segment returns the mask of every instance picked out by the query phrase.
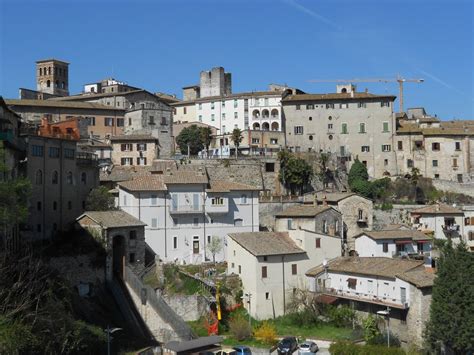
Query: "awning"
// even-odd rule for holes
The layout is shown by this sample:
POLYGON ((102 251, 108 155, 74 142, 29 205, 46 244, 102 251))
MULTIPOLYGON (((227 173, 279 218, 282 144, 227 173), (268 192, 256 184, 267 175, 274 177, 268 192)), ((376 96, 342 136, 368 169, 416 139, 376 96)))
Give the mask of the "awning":
POLYGON ((316 296, 315 302, 326 304, 331 304, 335 303, 338 299, 337 297, 329 295, 323 294, 316 296))
POLYGON ((395 244, 411 244, 412 242, 412 240, 397 240, 396 239, 395 244))

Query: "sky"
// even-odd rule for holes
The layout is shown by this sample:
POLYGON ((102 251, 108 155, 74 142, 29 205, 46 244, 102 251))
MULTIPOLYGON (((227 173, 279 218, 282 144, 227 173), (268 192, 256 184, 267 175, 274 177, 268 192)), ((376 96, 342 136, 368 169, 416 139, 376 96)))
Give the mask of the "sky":
MULTIPOLYGON (((182 98, 182 87, 199 83, 199 71, 222 65, 232 76, 234 93, 265 89, 269 83, 286 84, 309 93, 335 92, 335 83, 315 83, 310 80, 360 79, 375 78, 394 79, 398 75, 410 79, 424 79, 424 83, 405 83, 404 88, 405 107, 425 107, 428 113, 444 119, 474 119, 474 2, 470 0, 166 0, 0 0, 0 94, 6 98, 17 98, 19 87, 35 89, 35 60, 55 58, 69 62, 70 94, 81 93, 84 84, 111 77, 152 92, 166 92, 182 98)), ((397 82, 381 83, 361 82, 356 85, 361 92, 368 88, 371 93, 399 95, 397 82)))

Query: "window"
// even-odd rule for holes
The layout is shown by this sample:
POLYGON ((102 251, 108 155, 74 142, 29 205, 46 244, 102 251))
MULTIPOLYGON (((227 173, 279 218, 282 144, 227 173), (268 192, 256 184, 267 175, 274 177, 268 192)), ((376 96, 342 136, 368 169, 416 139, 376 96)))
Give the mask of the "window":
POLYGON ((35 156, 42 157, 44 153, 44 149, 43 146, 33 145, 32 146, 32 156, 35 156))
POLYGON ((440 143, 436 142, 432 143, 432 150, 435 151, 439 151, 440 149, 440 143))
POLYGON ((312 121, 312 117, 311 116, 307 119, 310 121, 312 121))
POLYGON ((292 264, 291 267, 292 271, 292 275, 297 275, 297 264, 292 264))
POLYGON ((133 164, 133 158, 129 157, 125 157, 127 158, 121 158, 121 165, 126 166, 134 165, 133 164))
POLYGON ((287 228, 288 230, 292 230, 293 228, 293 222, 292 224, 293 220, 290 218, 288 218, 287 221, 287 228))
POLYGON ((278 139, 274 138, 270 138, 270 144, 276 144, 274 145, 278 144, 278 139))
POLYGON ((348 134, 348 132, 347 123, 342 123, 341 129, 341 133, 344 134, 348 134))
POLYGON ((157 218, 152 218, 151 221, 151 226, 152 228, 156 228, 157 226, 157 218))
POLYGON ((156 194, 152 194, 151 197, 151 205, 157 205, 157 196, 156 194))
POLYGON ((313 135, 309 135, 308 139, 309 137, 309 140, 313 140, 313 135))
POLYGON ((358 108, 365 108, 366 107, 366 103, 364 102, 359 102, 358 104, 358 108))
POLYGON ((222 113, 222 120, 225 120, 226 116, 225 113, 222 113))
POLYGON ((129 126, 132 125, 132 121, 131 118, 128 118, 128 124, 129 126))
POLYGON ((41 232, 42 228, 42 225, 41 224, 37 224, 37 232, 41 232))
POLYGON ((49 150, 49 157, 53 158, 57 158, 59 157, 60 149, 56 147, 50 147, 49 150))
POLYGON ((70 170, 67 174, 66 179, 67 184, 72 185, 73 185, 73 175, 71 171, 70 170))
POLYGON ((384 159, 384 166, 388 166, 388 159, 384 159))
POLYGON ((439 179, 440 175, 438 174, 434 174, 434 178, 437 179, 439 179))
POLYGON ((438 160, 432 160, 432 166, 434 167, 438 167, 438 160))
POLYGON ((389 122, 383 122, 383 131, 384 133, 389 132, 389 122))
POLYGON ((129 143, 127 144, 121 144, 121 151, 133 151, 133 144, 129 143))
POLYGON ((382 145, 382 152, 390 152, 391 150, 391 145, 382 145))
POLYGON ((261 277, 263 278, 267 278, 267 266, 262 266, 261 269, 261 277))
POLYGON ((241 274, 241 265, 238 265, 238 273, 241 274))
POLYGON ((348 287, 348 288, 352 289, 356 289, 357 281, 357 279, 353 278, 349 278, 347 279, 348 287))
POLYGON ((236 99, 234 99, 234 108, 238 107, 238 100, 236 99))
POLYGON ((151 125, 155 125, 155 123, 154 116, 149 116, 148 119, 148 124, 151 125))
POLYGON ((124 125, 124 119, 122 118, 117 118, 117 127, 123 127, 124 125))
POLYGON ((132 240, 136 240, 137 238, 137 234, 135 230, 131 230, 129 233, 129 239, 132 240))
POLYGON ((398 141, 397 144, 397 148, 399 151, 403 150, 403 143, 402 141, 398 141))
POLYGON ((459 183, 463 183, 463 174, 457 174, 457 182, 459 183))
POLYGON ((59 175, 57 171, 53 171, 52 173, 52 177, 51 180, 52 184, 58 184, 59 180, 59 175))
POLYGON ((222 108, 225 108, 225 101, 222 101, 222 108))
POLYGON ((295 104, 295 109, 298 110, 300 110, 301 109, 299 104, 297 104, 296 106, 295 104))
POLYGON ((247 204, 247 195, 243 194, 245 195, 241 195, 241 204, 247 204))
POLYGON ((326 109, 334 109, 334 103, 329 103, 327 104, 326 105, 326 109))
POLYGON ((198 109, 201 110, 202 108, 202 103, 199 103, 198 105, 198 109))
POLYGON ((307 110, 312 109, 314 109, 314 104, 307 104, 306 107, 307 110))
POLYGON ((345 108, 349 108, 349 104, 347 103, 343 103, 339 104, 339 107, 340 109, 345 108))
POLYGON ((390 107, 390 102, 388 101, 383 101, 379 104, 381 104, 381 107, 390 107))
POLYGON ((178 248, 178 238, 179 237, 175 236, 173 238, 173 248, 176 249, 178 248))
POLYGON ((138 143, 137 146, 137 151, 146 151, 147 149, 147 144, 145 143, 138 143))
POLYGON ((297 135, 302 135, 303 133, 303 126, 295 126, 294 129, 294 134, 297 135))
POLYGON ((265 163, 265 172, 274 172, 275 170, 275 163, 265 163))
POLYGON ((57 201, 53 201, 53 210, 56 211, 57 209, 57 201))
POLYGON ((85 117, 86 121, 89 126, 95 126, 95 117, 89 116, 91 117, 85 117))
POLYGON ((370 152, 370 146, 361 146, 361 152, 370 152))
POLYGON ((238 119, 238 112, 234 112, 234 119, 238 119))
POLYGON ((202 122, 202 115, 199 115, 199 122, 202 122))
POLYGON ((213 114, 211 114, 211 121, 215 121, 215 115, 213 114))
POLYGON ((134 263, 135 261, 135 253, 130 253, 129 256, 129 261, 130 263, 134 263))
POLYGON ((359 126, 359 133, 366 133, 365 123, 360 123, 359 126))
POLYGON ((407 168, 413 168, 414 164, 413 160, 411 159, 407 159, 407 168))
POLYGON ((73 149, 69 149, 65 148, 64 151, 64 157, 68 159, 74 159, 75 154, 75 150, 73 149))
POLYGON ((266 292, 265 295, 265 299, 268 300, 269 300, 269 292, 266 292))
POLYGON ((243 226, 243 220, 239 218, 237 219, 235 219, 234 222, 234 226, 239 226, 239 227, 243 226))
POLYGON ((88 184, 87 183, 87 174, 86 172, 82 172, 81 175, 81 183, 84 185, 88 184))
POLYGON ((455 158, 453 158, 452 165, 452 167, 458 167, 457 159, 455 158))
POLYGON ((323 220, 323 233, 326 234, 327 234, 328 230, 328 225, 326 220, 323 220))
POLYGON ((72 201, 68 201, 67 206, 68 204, 68 210, 71 210, 72 208, 72 201))
POLYGON ((39 201, 37 203, 37 210, 40 211, 42 210, 42 203, 43 202, 39 201))
POLYGON ((364 220, 363 215, 363 211, 362 209, 358 209, 358 219, 359 221, 364 220))
POLYGON ((388 243, 384 243, 382 244, 383 246, 383 253, 388 253, 388 243))
POLYGON ((460 151, 461 149, 461 142, 455 142, 455 149, 456 151, 460 151))
POLYGON ((187 108, 185 107, 183 107, 183 114, 187 114, 187 108))
POLYGON ((328 131, 331 131, 333 128, 333 124, 331 123, 329 124, 328 125, 328 131))
POLYGON ((211 109, 214 109, 215 107, 215 103, 213 102, 211 102, 211 109))
POLYGON ((113 126, 114 124, 114 118, 110 117, 105 117, 104 120, 104 125, 107 126, 113 126))
POLYGON ((224 205, 224 199, 221 197, 213 197, 211 200, 211 205, 214 206, 220 206, 224 205))
POLYGON ((315 241, 315 248, 321 248, 321 238, 316 238, 315 241))

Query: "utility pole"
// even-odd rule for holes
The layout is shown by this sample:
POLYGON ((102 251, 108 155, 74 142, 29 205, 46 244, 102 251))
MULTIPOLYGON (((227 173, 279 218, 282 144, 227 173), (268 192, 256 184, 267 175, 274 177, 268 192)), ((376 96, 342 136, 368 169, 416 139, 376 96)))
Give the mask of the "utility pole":
POLYGON ((248 302, 247 300, 248 306, 249 322, 249 326, 251 329, 251 298, 252 294, 249 292, 250 293, 246 293, 245 296, 248 297, 248 302))

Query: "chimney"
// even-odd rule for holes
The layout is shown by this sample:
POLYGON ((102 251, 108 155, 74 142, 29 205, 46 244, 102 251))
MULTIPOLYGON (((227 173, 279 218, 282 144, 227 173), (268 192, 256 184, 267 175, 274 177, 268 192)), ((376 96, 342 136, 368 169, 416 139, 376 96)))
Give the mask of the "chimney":
POLYGON ((328 206, 327 200, 327 196, 325 195, 323 199, 323 206, 328 206))

